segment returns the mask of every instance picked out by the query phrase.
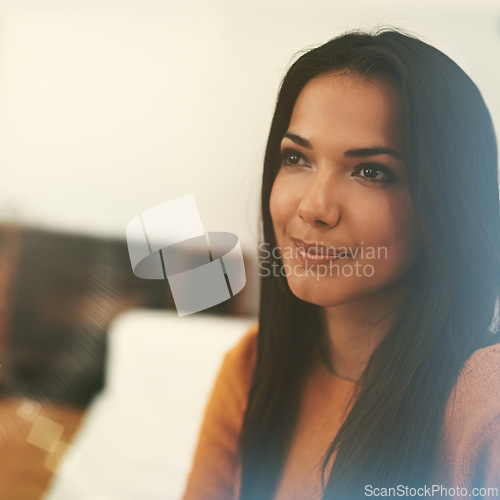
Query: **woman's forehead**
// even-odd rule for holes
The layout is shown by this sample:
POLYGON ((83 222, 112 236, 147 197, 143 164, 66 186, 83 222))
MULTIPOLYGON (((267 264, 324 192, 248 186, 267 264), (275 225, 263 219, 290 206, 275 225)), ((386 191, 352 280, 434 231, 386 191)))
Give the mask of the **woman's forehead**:
POLYGON ((395 146, 401 147, 401 107, 399 93, 390 85, 380 80, 366 77, 352 72, 342 71, 321 75, 309 81, 299 95, 294 106, 288 130, 306 139, 312 144, 316 141, 336 142, 385 143, 395 146))

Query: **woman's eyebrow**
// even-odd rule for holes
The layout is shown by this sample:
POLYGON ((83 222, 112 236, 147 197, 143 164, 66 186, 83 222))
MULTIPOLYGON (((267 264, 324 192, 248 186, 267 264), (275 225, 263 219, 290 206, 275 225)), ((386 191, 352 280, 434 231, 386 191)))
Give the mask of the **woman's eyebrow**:
POLYGON ((388 147, 370 147, 368 148, 363 148, 348 150, 344 153, 344 157, 351 157, 358 158, 374 156, 379 155, 390 155, 398 159, 403 160, 403 158, 395 149, 388 147))
POLYGON ((292 133, 286 132, 283 136, 291 140, 297 144, 303 147, 310 149, 312 149, 312 147, 309 141, 297 135, 292 133))
MULTIPOLYGON (((360 158, 373 156, 380 155, 389 155, 401 160, 404 158, 394 149, 389 147, 368 147, 366 148, 362 148, 347 150, 344 154, 345 157, 354 158, 360 158)), ((309 149, 313 149, 309 141, 295 134, 288 132, 286 132, 283 137, 291 140, 297 144, 301 146, 309 149)))

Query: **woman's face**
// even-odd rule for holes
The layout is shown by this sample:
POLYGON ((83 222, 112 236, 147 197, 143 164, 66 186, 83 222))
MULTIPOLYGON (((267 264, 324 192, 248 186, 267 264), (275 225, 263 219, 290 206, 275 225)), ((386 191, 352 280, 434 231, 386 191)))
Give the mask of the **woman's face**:
POLYGON ((419 241, 407 183, 400 130, 400 102, 398 92, 387 83, 343 71, 321 75, 308 82, 297 99, 288 129, 281 142, 282 164, 273 186, 270 201, 270 212, 288 283, 292 291, 298 298, 322 306, 338 305, 394 288, 415 260, 419 250, 419 241))

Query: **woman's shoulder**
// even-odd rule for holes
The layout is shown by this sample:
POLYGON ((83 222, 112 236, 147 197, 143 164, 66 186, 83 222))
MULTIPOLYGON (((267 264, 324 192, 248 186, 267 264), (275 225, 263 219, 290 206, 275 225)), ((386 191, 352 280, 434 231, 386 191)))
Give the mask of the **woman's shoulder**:
POLYGON ((228 350, 224 358, 223 367, 227 374, 234 377, 245 385, 249 386, 253 373, 256 361, 257 349, 258 323, 256 323, 247 330, 233 347, 228 350))
POLYGON ((500 376, 500 367, 498 363, 500 359, 500 342, 477 350, 470 356, 464 366, 464 371, 468 372, 480 369, 496 376, 500 376))
POLYGON ((256 357, 257 325, 253 325, 225 354, 206 407, 191 471, 187 483, 183 500, 200 499, 225 499, 234 498, 236 481, 235 477, 238 461, 238 441, 242 425, 256 357))
POLYGON ((250 387, 256 361, 258 325, 254 323, 225 354, 216 379, 213 390, 214 396, 218 399, 219 397, 225 400, 233 399, 239 401, 242 407, 246 401, 250 387))
POLYGON ((498 433, 500 424, 500 400, 498 393, 500 386, 500 343, 475 351, 464 364, 449 398, 446 410, 445 418, 449 431, 457 435, 463 443, 466 437, 472 441, 484 443, 492 433, 498 433))
POLYGON ((456 391, 461 393, 462 398, 472 403, 479 405, 484 409, 490 409, 495 411, 500 415, 500 398, 498 398, 498 390, 500 386, 500 344, 495 344, 475 351, 469 358, 464 365, 457 380, 456 391))
POLYGON ((226 356, 234 358, 253 358, 256 353, 257 337, 259 329, 258 323, 254 323, 240 338, 234 346, 227 352, 226 356))
POLYGON ((475 351, 465 363, 460 372, 448 404, 448 409, 455 417, 459 416, 470 421, 474 425, 500 417, 500 398, 498 398, 498 391, 500 387, 500 344, 496 344, 475 351))
POLYGON ((476 484, 500 486, 500 399, 498 393, 500 386, 500 343, 478 350, 471 355, 461 370, 454 388, 450 395, 446 409, 442 439, 442 452, 438 469, 448 477, 450 484, 472 485, 476 484))

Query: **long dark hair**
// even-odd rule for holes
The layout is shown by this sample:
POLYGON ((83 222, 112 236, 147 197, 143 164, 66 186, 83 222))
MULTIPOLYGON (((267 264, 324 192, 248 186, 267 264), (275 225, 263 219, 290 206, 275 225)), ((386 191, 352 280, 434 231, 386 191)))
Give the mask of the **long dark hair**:
MULTIPOLYGON (((352 33, 341 36, 301 55, 291 67, 283 80, 270 130, 265 156, 262 191, 262 217, 264 241, 270 249, 276 246, 269 205, 272 186, 281 164, 280 143, 289 123, 296 99, 307 82, 324 73, 342 69, 386 81, 397 89, 402 98, 404 146, 409 188, 425 249, 414 267, 413 292, 403 311, 372 355, 360 381, 360 390, 353 407, 323 461, 323 475, 332 453, 337 452, 325 489, 324 498, 346 499, 363 497, 362 485, 423 484, 431 475, 438 447, 445 406, 460 369, 475 350, 498 342, 498 322, 494 321, 500 286, 500 220, 496 142, 490 115, 476 86, 458 65, 437 49, 417 39, 393 30, 383 30, 375 34, 352 33)), ((240 500, 263 500, 273 498, 293 432, 299 407, 298 396, 308 356, 325 334, 319 307, 299 300, 292 294, 282 273, 262 273, 257 358, 240 440, 242 470, 240 500)), ((279 256, 266 252, 267 266, 280 265, 279 256)))

